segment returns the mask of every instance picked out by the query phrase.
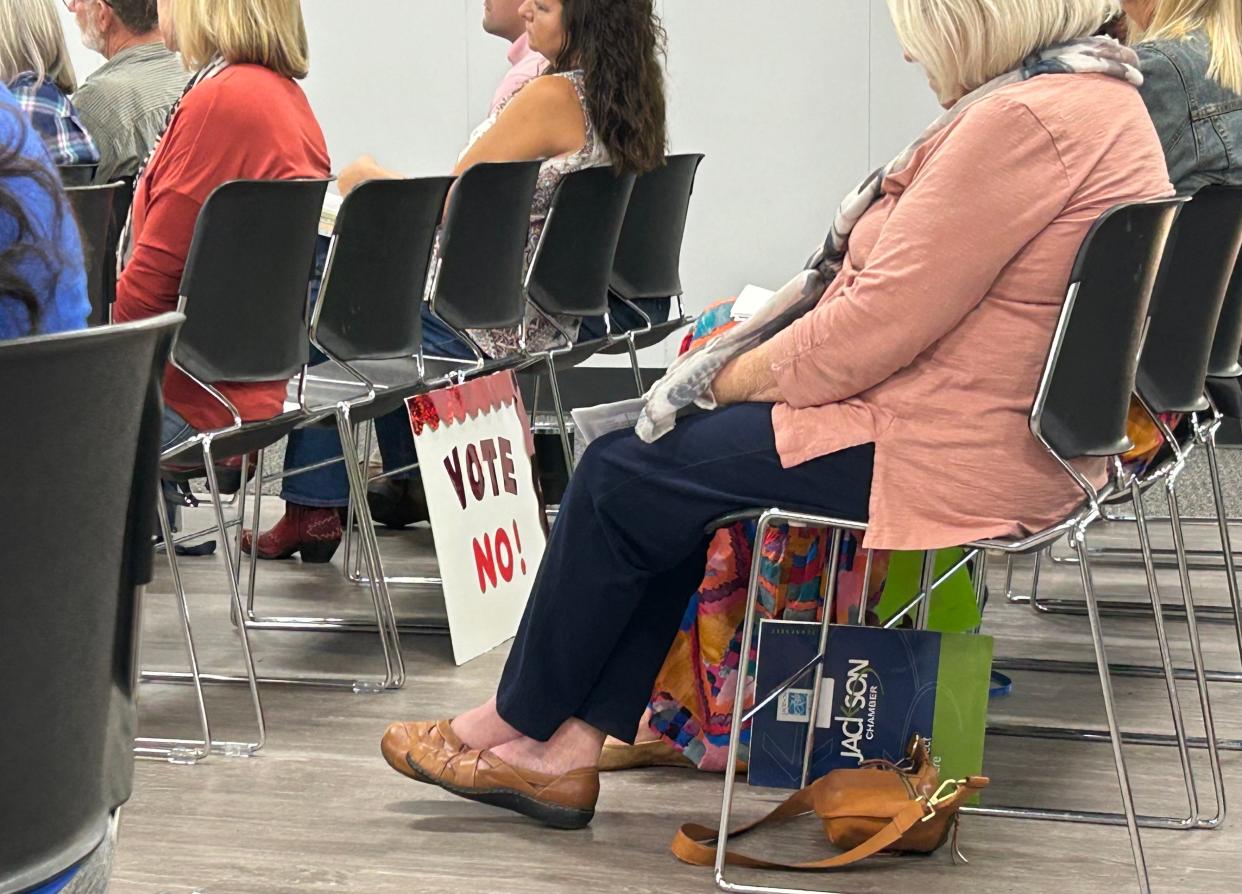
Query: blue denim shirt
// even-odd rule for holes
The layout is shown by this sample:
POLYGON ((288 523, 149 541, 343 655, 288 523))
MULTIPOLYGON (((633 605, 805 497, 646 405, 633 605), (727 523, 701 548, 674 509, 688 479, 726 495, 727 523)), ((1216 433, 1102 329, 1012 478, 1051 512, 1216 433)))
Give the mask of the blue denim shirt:
POLYGON ((1242 97, 1207 76, 1212 51, 1205 33, 1197 30, 1185 39, 1150 42, 1136 46, 1145 80, 1141 93, 1161 139, 1171 179, 1180 194, 1190 194, 1209 184, 1242 185, 1242 97))

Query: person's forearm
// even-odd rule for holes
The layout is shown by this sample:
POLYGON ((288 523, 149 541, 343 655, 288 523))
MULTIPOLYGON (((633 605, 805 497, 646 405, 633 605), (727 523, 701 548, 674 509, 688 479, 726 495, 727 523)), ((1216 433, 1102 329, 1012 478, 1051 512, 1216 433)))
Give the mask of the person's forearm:
POLYGON ((338 188, 342 196, 347 195, 361 183, 371 180, 388 179, 400 179, 403 175, 380 166, 372 157, 364 156, 349 165, 341 171, 338 177, 338 188))
POLYGON ((724 367, 713 382, 712 393, 720 406, 746 402, 776 402, 781 399, 775 376, 771 368, 771 362, 767 345, 762 345, 737 357, 724 367))

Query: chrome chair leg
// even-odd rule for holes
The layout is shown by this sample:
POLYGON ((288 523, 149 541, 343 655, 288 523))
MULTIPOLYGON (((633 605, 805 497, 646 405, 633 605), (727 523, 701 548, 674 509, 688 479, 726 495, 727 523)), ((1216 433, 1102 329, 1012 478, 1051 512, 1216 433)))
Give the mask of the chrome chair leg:
MULTIPOLYGON (((1197 826, 1201 819, 1192 760, 1188 745, 1185 724, 1169 642, 1162 611, 1153 610, 1152 614, 1169 701, 1175 736, 1187 793, 1190 821, 1197 826)), ((1150 536, 1141 494, 1137 483, 1131 483, 1131 495, 1148 587, 1153 609, 1161 603, 1162 599, 1152 555, 1150 536)))
MULTIPOLYGON (((261 521, 262 483, 261 474, 255 476, 255 490, 251 520, 252 544, 248 572, 247 605, 246 618, 249 622, 254 620, 257 569, 259 560, 257 553, 261 521)), ((261 471, 264 464, 265 451, 261 450, 258 454, 258 464, 261 471)), ((240 554, 240 539, 238 549, 240 554)))
MULTIPOLYGON (((405 669, 400 647, 400 638, 394 608, 384 575, 378 543, 366 498, 366 479, 358 462, 347 461, 346 466, 359 527, 360 549, 365 559, 371 580, 370 587, 376 612, 377 625, 386 661, 390 688, 399 688, 405 684, 405 669)), ((348 405, 341 405, 337 411, 337 423, 345 455, 352 458, 357 455, 357 444, 354 438, 348 405)))
MULTIPOLYGON (((176 560, 175 550, 168 550, 167 554, 173 586, 173 593, 181 624, 181 631, 195 693, 198 718, 202 734, 201 740, 193 740, 147 737, 135 738, 134 754, 141 757, 164 758, 171 762, 193 764, 210 756, 212 739, 199 666, 189 615, 189 609, 176 560)), ((164 543, 170 543, 172 535, 168 521, 166 507, 161 496, 157 501, 157 514, 164 543)), ((142 676, 139 669, 138 678, 142 676)))
POLYGON ((635 380, 638 396, 641 397, 646 391, 641 372, 634 335, 633 331, 626 334, 626 340, 627 350, 635 380))
POLYGON ((1223 825, 1227 811, 1225 788, 1213 713, 1193 595, 1185 553, 1184 535, 1180 520, 1180 514, 1176 486, 1176 475, 1169 477, 1166 483, 1166 499, 1169 510, 1175 550, 1177 559, 1181 594, 1186 608, 1186 620, 1205 730, 1209 760, 1217 802, 1217 812, 1214 818, 1199 821, 1199 827, 1209 829, 1223 825))
MULTIPOLYGON (((826 655, 829 634, 832 622, 839 571, 841 547, 844 531, 837 528, 832 530, 828 563, 825 567, 825 582, 822 589, 823 601, 823 613, 820 629, 818 655, 826 655)), ((808 730, 805 742, 801 780, 801 787, 808 786, 813 759, 824 666, 822 661, 816 661, 808 709, 808 730)), ((761 553, 763 541, 756 537, 754 551, 761 553)))
POLYGON ((549 389, 552 395, 559 433, 567 469, 569 475, 572 476, 575 466, 566 417, 562 402, 555 363, 555 358, 554 354, 547 354, 546 359, 548 373, 549 389))
POLYGON ((1074 545, 1080 559, 1080 572, 1096 656, 1105 710, 1130 842, 1141 894, 1150 894, 1151 886, 1125 758, 1106 651, 1086 547, 1086 530, 1082 528, 1074 534, 1074 545))
MULTIPOLYGON (((241 596, 238 577, 234 573, 235 564, 232 554, 232 548, 221 503, 217 499, 220 493, 211 447, 211 440, 208 436, 203 443, 204 463, 210 490, 213 497, 213 507, 221 540, 221 558, 228 578, 232 605, 240 619, 244 616, 244 607, 241 596)), ((237 629, 258 730, 257 741, 247 744, 247 754, 254 754, 263 748, 266 742, 266 729, 253 654, 245 624, 240 624, 237 629)))

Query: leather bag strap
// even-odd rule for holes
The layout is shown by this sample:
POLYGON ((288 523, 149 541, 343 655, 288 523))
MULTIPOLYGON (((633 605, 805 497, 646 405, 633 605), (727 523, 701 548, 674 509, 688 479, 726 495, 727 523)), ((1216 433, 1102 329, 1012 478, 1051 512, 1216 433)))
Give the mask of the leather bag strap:
MULTIPOLYGON (((877 835, 848 851, 822 860, 798 863, 787 863, 756 858, 734 851, 726 851, 726 864, 753 868, 810 871, 836 870, 860 862, 893 846, 913 827, 933 814, 932 807, 924 800, 910 800, 877 835)), ((672 853, 683 862, 699 866, 714 866, 716 860, 718 831, 698 824, 685 824, 678 830, 671 844, 672 853)), ((765 825, 812 812, 811 786, 796 793, 766 816, 733 832, 730 837, 738 837, 765 825)), ((974 786, 962 785, 953 795, 940 802, 934 811, 938 813, 955 811, 975 790, 974 786)))

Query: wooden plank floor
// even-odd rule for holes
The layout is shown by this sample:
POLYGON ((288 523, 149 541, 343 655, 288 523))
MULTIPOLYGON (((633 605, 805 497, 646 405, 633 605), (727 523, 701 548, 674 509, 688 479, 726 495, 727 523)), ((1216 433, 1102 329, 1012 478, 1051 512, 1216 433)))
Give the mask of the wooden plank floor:
MULTIPOLYGON (((370 894, 598 891, 673 894, 714 891, 710 871, 679 865, 666 850, 672 833, 683 820, 712 821, 719 809, 720 778, 677 770, 640 771, 606 777, 596 820, 585 832, 554 832, 502 811, 460 800, 396 775, 379 758, 378 739, 389 720, 446 717, 489 696, 504 660, 504 648, 457 669, 446 638, 425 635, 404 641, 409 680, 404 690, 379 695, 266 685, 263 695, 269 726, 268 746, 253 759, 215 757, 195 767, 140 760, 135 796, 124 811, 114 894, 293 894, 297 892, 366 892, 370 894)), ((967 817, 961 840, 972 865, 955 868, 946 851, 925 859, 886 859, 836 878, 764 876, 768 883, 854 892, 918 891, 922 894, 1084 892, 1126 892, 1136 890, 1126 833, 1118 828, 967 817)), ((1113 810, 1120 804, 1107 745, 989 737, 986 768, 995 781, 987 802, 1113 810)), ((1219 832, 1148 831, 1144 834, 1155 891, 1234 894, 1242 889, 1242 831, 1236 823, 1219 832)), ((378 642, 369 636, 261 632, 253 637, 262 670, 367 676, 381 671, 378 642)), ((1003 604, 999 567, 993 567, 988 625, 1002 655, 1091 658, 1085 618, 1036 618, 1028 608, 1003 604)), ((260 567, 260 608, 298 614, 366 612, 365 591, 342 581, 339 555, 332 569, 271 562, 260 567)), ((993 705, 996 719, 1095 725, 1103 709, 1093 676, 1017 674, 1014 695, 993 705)), ((239 667, 218 559, 185 559, 183 565, 204 665, 213 670, 239 667)), ((1185 811, 1175 751, 1157 748, 1128 748, 1139 806, 1146 813, 1185 811)), ((183 667, 166 566, 147 595, 146 666, 183 667)), ((145 734, 193 735, 191 700, 185 687, 149 684, 142 689, 141 727, 145 734)), ((1159 680, 1118 679, 1116 687, 1124 718, 1133 729, 1168 730, 1167 703, 1159 680)), ((390 575, 432 568, 429 531, 382 535, 390 575)), ((757 851, 794 858, 819 856, 824 850, 816 824, 811 820, 750 844, 757 851)), ((218 736, 251 735, 244 690, 218 686, 208 693, 218 736)), ((1151 656, 1150 620, 1108 621, 1113 660, 1142 662, 1151 656)), ((1242 687, 1221 685, 1212 690, 1222 736, 1242 737, 1242 687)), ((1212 666, 1238 669, 1237 646, 1228 625, 1211 625, 1206 638, 1212 666)), ((1101 590, 1116 596, 1143 597, 1138 571, 1110 568, 1096 574, 1101 590)), ((421 618, 443 617, 436 597, 396 590, 402 613, 421 618)), ((1056 566, 1046 573, 1042 593, 1074 595, 1077 569, 1056 566)), ((1202 602, 1223 602, 1223 574, 1203 571, 1193 577, 1202 602)), ((768 807, 773 794, 741 791, 739 812, 748 819, 768 807)), ((1230 753, 1224 763, 1236 800, 1242 780, 1242 754, 1230 753)), ((1194 687, 1182 690, 1193 734, 1202 734, 1194 687)), ((1209 810, 1214 805, 1205 762, 1200 759, 1201 797, 1209 810)), ((1185 627, 1170 623, 1184 661, 1185 627)), ((1208 531, 1194 533, 1208 547, 1213 542, 1208 531)))

